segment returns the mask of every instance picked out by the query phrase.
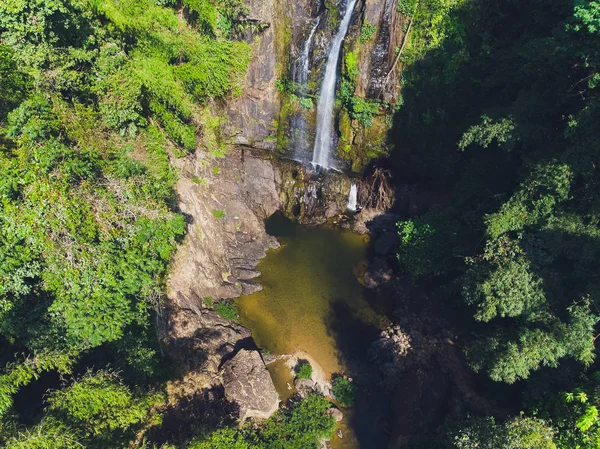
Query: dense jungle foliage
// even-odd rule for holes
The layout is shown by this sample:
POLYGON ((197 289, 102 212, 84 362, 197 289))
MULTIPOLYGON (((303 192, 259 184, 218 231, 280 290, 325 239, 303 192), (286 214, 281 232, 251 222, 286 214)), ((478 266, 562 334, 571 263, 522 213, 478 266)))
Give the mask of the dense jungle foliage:
POLYGON ((471 418, 448 426, 438 439, 425 447, 486 448, 596 448, 600 445, 599 405, 600 379, 595 349, 600 311, 600 287, 597 265, 600 255, 600 200, 598 164, 600 155, 600 2, 587 0, 481 1, 400 0, 399 9, 414 26, 403 58, 403 105, 397 117, 396 146, 393 163, 399 176, 435 188, 446 206, 433 208, 423 215, 397 224, 401 241, 398 259, 403 269, 449 304, 464 331, 467 358, 473 369, 497 382, 519 385, 523 392, 522 415, 496 422, 491 419, 471 418))
MULTIPOLYGON (((168 370, 161 362, 154 321, 162 306, 166 267, 185 230, 184 218, 175 210, 174 189, 176 174, 169 162, 203 145, 214 158, 225 152, 206 104, 236 95, 250 56, 249 45, 237 39, 247 12, 242 0, 4 0, 0 4, 0 444, 9 449, 141 448, 155 449, 249 448, 306 449, 333 431, 334 421, 325 413, 329 403, 317 395, 288 404, 260 427, 237 428, 234 422, 198 423, 188 434, 174 435, 164 424, 168 370)), ((445 423, 422 447, 465 449, 590 449, 600 447, 600 374, 595 347, 600 317, 600 283, 595 262, 600 259, 600 95, 600 2, 589 0, 399 0, 397 7, 411 31, 402 55, 402 97, 394 128, 395 149, 389 158, 398 178, 437 189, 444 202, 423 215, 397 224, 401 242, 398 258, 402 270, 449 305, 460 328, 468 362, 483 377, 521 389, 520 414, 498 417, 469 416, 445 423)), ((376 106, 360 103, 348 93, 345 107, 368 126, 376 106)), ((344 62, 351 82, 354 64, 351 55, 344 62)), ((368 41, 376 30, 362 28, 361 39, 368 41)))

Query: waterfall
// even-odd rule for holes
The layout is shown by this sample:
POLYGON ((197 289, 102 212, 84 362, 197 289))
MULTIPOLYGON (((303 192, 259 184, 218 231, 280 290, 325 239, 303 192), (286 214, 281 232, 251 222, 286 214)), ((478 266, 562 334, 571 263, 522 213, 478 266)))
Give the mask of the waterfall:
POLYGON ((351 186, 349 194, 348 199, 347 209, 350 211, 355 212, 357 211, 357 185, 353 183, 351 186))
POLYGON ((317 105, 317 122, 315 143, 312 161, 313 165, 330 168, 330 155, 332 144, 332 138, 334 118, 333 116, 335 101, 335 95, 338 63, 342 44, 348 30, 354 8, 358 0, 349 0, 349 1, 338 31, 333 40, 327 61, 324 78, 321 86, 318 104, 317 105))

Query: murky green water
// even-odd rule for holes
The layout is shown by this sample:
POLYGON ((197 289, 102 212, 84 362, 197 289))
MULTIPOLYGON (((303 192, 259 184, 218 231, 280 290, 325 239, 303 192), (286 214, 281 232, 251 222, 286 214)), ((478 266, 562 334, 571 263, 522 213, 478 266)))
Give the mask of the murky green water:
MULTIPOLYGON (((270 252, 258 267, 262 274, 258 281, 264 286, 263 290, 252 295, 242 297, 237 301, 241 324, 250 329, 258 346, 265 348, 275 355, 305 352, 321 366, 327 379, 334 373, 344 373, 351 376, 367 376, 371 367, 366 361, 367 350, 387 321, 369 302, 367 293, 357 279, 366 256, 367 242, 364 237, 345 231, 326 228, 311 228, 298 225, 276 215, 267 222, 267 231, 279 240, 281 248, 270 252)), ((343 439, 334 438, 333 445, 336 449, 379 448, 369 433, 380 433, 380 429, 370 429, 376 424, 365 422, 360 416, 374 405, 375 395, 370 395, 366 402, 359 399, 355 411, 344 411, 348 417, 342 425, 343 439), (368 438, 371 443, 358 443, 368 438)), ((285 369, 282 365, 270 369, 281 396, 286 397, 286 380, 277 373, 284 375, 285 369)))

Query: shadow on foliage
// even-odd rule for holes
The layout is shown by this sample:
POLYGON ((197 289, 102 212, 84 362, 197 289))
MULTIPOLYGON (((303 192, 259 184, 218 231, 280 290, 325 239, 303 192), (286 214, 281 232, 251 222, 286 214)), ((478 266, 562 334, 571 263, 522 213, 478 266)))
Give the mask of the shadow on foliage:
POLYGON ((194 436, 200 434, 208 433, 225 426, 233 426, 239 413, 239 405, 226 400, 222 385, 209 388, 205 388, 192 394, 181 397, 174 403, 170 404, 164 412, 161 425, 151 428, 147 434, 148 441, 159 446, 168 442, 172 444, 184 443, 194 436))
POLYGON ((336 342, 337 356, 345 367, 345 374, 352 379, 355 386, 355 407, 345 411, 349 426, 353 429, 361 448, 377 449, 387 447, 387 421, 389 413, 389 399, 381 387, 382 379, 376 367, 368 362, 368 351, 371 344, 381 332, 375 325, 368 323, 354 312, 344 300, 340 299, 333 303, 327 322, 329 332, 336 342))

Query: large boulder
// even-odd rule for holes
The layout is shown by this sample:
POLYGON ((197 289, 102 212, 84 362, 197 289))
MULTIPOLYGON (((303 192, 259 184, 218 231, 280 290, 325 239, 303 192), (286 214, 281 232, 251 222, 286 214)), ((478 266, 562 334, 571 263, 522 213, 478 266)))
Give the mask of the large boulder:
POLYGON ((327 415, 334 418, 337 421, 335 422, 339 422, 342 421, 344 416, 342 412, 338 409, 334 407, 331 408, 327 410, 327 415))
POLYGON ((250 417, 265 419, 271 416, 278 408, 280 400, 270 375, 258 351, 242 349, 231 359, 224 363, 222 370, 223 385, 227 399, 238 404, 241 422, 250 417))

